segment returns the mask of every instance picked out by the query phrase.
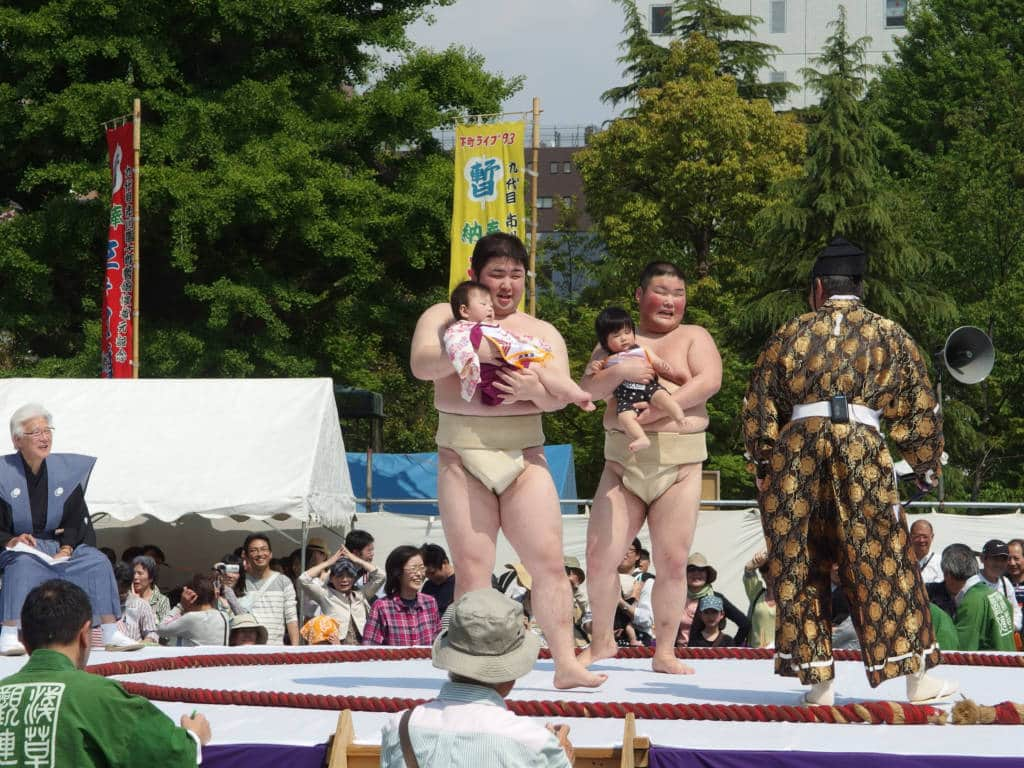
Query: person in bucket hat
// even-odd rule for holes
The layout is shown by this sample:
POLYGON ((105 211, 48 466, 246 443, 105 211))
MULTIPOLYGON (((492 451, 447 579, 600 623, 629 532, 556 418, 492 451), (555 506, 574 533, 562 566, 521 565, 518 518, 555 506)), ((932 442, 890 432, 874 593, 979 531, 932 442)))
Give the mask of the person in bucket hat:
POLYGON ((449 673, 436 699, 393 716, 382 732, 381 768, 455 768, 487 766, 496 768, 528 765, 566 768, 572 764, 573 751, 567 737, 568 727, 540 726, 531 719, 518 717, 506 707, 505 700, 518 679, 532 671, 540 649, 539 639, 526 629, 521 605, 495 590, 487 588, 466 593, 451 606, 449 626, 436 637, 432 651, 432 665, 449 673))

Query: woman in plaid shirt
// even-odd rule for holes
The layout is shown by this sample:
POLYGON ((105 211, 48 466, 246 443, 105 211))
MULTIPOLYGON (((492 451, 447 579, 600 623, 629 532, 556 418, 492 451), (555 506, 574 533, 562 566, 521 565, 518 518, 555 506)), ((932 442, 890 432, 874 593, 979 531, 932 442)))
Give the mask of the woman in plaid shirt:
POLYGON ((440 630, 440 619, 434 598, 419 592, 425 578, 425 567, 418 547, 403 545, 390 552, 385 564, 386 579, 384 589, 386 597, 377 600, 372 607, 364 629, 362 643, 368 645, 408 646, 431 645, 440 630))

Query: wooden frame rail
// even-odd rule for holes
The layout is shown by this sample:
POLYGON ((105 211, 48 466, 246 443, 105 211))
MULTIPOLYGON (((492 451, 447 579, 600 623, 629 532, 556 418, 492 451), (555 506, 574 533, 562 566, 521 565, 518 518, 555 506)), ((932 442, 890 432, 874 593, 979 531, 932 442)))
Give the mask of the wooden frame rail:
MULTIPOLYGON (((624 721, 622 745, 631 745, 630 749, 620 747, 575 747, 574 768, 647 768, 650 745, 648 737, 638 737, 636 733, 635 716, 628 712, 624 721)), ((356 744, 351 710, 343 710, 339 714, 336 730, 328 743, 326 768, 380 768, 380 746, 376 744, 356 744)))

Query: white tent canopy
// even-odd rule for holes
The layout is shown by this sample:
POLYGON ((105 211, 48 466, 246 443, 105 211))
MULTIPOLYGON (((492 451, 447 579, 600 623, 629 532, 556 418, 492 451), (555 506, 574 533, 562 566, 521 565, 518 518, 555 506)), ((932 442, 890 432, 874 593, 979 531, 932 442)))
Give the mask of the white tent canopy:
POLYGON ((354 502, 331 379, 104 380, 100 379, 0 379, 0 412, 7 421, 18 407, 31 402, 41 404, 54 415, 54 451, 98 456, 85 499, 94 518, 105 514, 118 521, 141 521, 143 515, 168 523, 193 513, 207 517, 289 518, 332 526, 346 526, 354 513, 354 502))

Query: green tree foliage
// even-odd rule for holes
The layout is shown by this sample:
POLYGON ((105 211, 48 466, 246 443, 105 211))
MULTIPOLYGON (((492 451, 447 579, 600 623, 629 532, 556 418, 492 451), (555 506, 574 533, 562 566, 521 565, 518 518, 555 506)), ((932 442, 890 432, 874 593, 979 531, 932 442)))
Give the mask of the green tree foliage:
MULTIPOLYGON (((991 131, 1015 113, 1024 95, 1024 5, 1015 0, 919 0, 908 5, 905 35, 896 39, 897 63, 883 69, 875 90, 887 124, 898 138, 904 150, 910 149, 932 154, 955 136, 965 121, 984 134, 991 131)), ((901 164, 912 161, 912 156, 902 155, 901 164)))
MULTIPOLYGON (((992 499, 1013 497, 1008 490, 1021 485, 1020 457, 1024 452, 1024 437, 1018 404, 1024 396, 1024 334, 1020 324, 1021 294, 1024 289, 1024 131, 1020 115, 983 132, 963 125, 938 154, 918 156, 913 184, 922 197, 927 215, 922 218, 918 240, 951 255, 943 274, 945 288, 957 301, 960 323, 978 326, 990 334, 997 349, 997 363, 990 378, 980 385, 960 386, 945 375, 947 441, 952 465, 947 473, 947 495, 953 498, 992 499)), ((953 326, 933 325, 929 338, 939 347, 953 326)))
MULTIPOLYGON (((642 89, 659 87, 664 84, 663 73, 668 53, 667 48, 653 41, 650 36, 644 16, 639 10, 635 0, 620 0, 625 16, 623 32, 626 36, 619 46, 623 53, 616 61, 624 67, 623 75, 627 81, 624 85, 613 87, 602 93, 601 100, 614 106, 622 104, 632 105, 637 101, 639 93, 642 89)), ((633 113, 634 108, 630 106, 623 112, 628 115, 633 113)))
POLYGON ((764 98, 775 104, 781 104, 796 86, 786 82, 761 83, 758 76, 771 66, 780 48, 757 40, 756 26, 762 22, 761 18, 750 15, 733 13, 722 8, 718 0, 675 0, 672 9, 672 34, 682 39, 698 34, 717 43, 720 54, 719 74, 731 75, 736 79, 739 94, 746 99, 764 98))
POLYGON ((904 201, 910 190, 903 188, 899 195, 879 161, 880 125, 876 116, 862 101, 869 71, 864 59, 868 38, 849 39, 845 11, 842 7, 822 54, 815 62, 821 69, 804 70, 805 82, 822 97, 809 131, 808 152, 803 174, 783 183, 779 199, 759 214, 764 280, 761 297, 749 308, 748 319, 762 334, 806 308, 805 288, 816 253, 834 236, 842 236, 861 245, 870 254, 866 301, 877 311, 907 326, 912 333, 927 327, 928 322, 949 322, 955 317, 954 306, 946 293, 930 280, 930 274, 939 265, 933 255, 921 251, 911 233, 911 207, 904 201))
POLYGON ((617 288, 627 291, 636 273, 635 266, 657 258, 679 263, 691 274, 706 278, 715 272, 719 240, 744 240, 748 222, 769 200, 769 187, 798 172, 804 137, 803 129, 792 120, 774 114, 766 101, 751 102, 738 97, 735 79, 717 74, 717 48, 711 41, 695 35, 672 51, 677 67, 688 76, 667 83, 663 88, 643 91, 635 117, 617 120, 576 157, 584 181, 589 211, 615 256, 608 277, 617 278, 617 288))
MULTIPOLYGON (((1024 146, 1021 101, 1024 90, 1024 7, 1015 2, 982 3, 975 0, 929 0, 911 5, 906 34, 897 44, 897 55, 872 86, 870 96, 892 133, 888 162, 923 199, 915 232, 919 243, 949 258, 938 279, 958 304, 960 323, 977 325, 992 336, 997 352, 995 368, 986 383, 970 386, 958 385, 945 375, 945 427, 951 464, 946 471, 947 497, 998 500, 1019 499, 1024 432, 1019 403, 1024 395, 1024 337, 1020 329, 1020 296, 1024 289, 1024 146)), ((938 347, 954 325, 933 324, 930 340, 938 347)))
MULTIPOLYGON (((436 52, 412 48, 404 29, 427 11, 451 0, 403 0, 374 4, 365 2, 216 0, 210 2, 97 0, 90 3, 13 1, 0 8, 0 198, 15 198, 26 211, 0 227, 0 272, 13 276, 0 286, 0 327, 11 329, 14 374, 98 375, 98 323, 106 210, 102 201, 79 200, 74 192, 109 188, 101 121, 126 112, 137 95, 143 102, 143 172, 141 180, 142 375, 150 376, 330 376, 339 382, 387 393, 388 412, 425 413, 430 391, 407 375, 408 338, 418 312, 445 294, 452 165, 430 132, 460 114, 495 112, 520 83, 485 73, 481 56, 456 48, 436 52)), ((430 428, 419 420, 390 420, 386 438, 391 449, 428 445, 430 428)))
MULTIPOLYGON (((716 74, 732 76, 736 80, 740 96, 747 99, 767 99, 774 104, 782 103, 794 86, 788 83, 761 83, 758 75, 770 67, 780 48, 756 40, 755 30, 761 19, 748 15, 732 13, 722 8, 718 0, 674 0, 671 11, 670 35, 684 41, 695 35, 714 41, 720 51, 716 74)), ((648 32, 645 18, 639 11, 635 0, 620 0, 625 12, 624 39, 619 47, 624 51, 617 61, 625 67, 623 74, 627 79, 626 84, 609 89, 602 96, 602 100, 613 105, 636 103, 643 88, 661 87, 676 78, 688 76, 686 70, 678 67, 679 59, 670 54, 669 49, 654 42, 648 32)), ((625 114, 634 113, 632 106, 625 114)))

